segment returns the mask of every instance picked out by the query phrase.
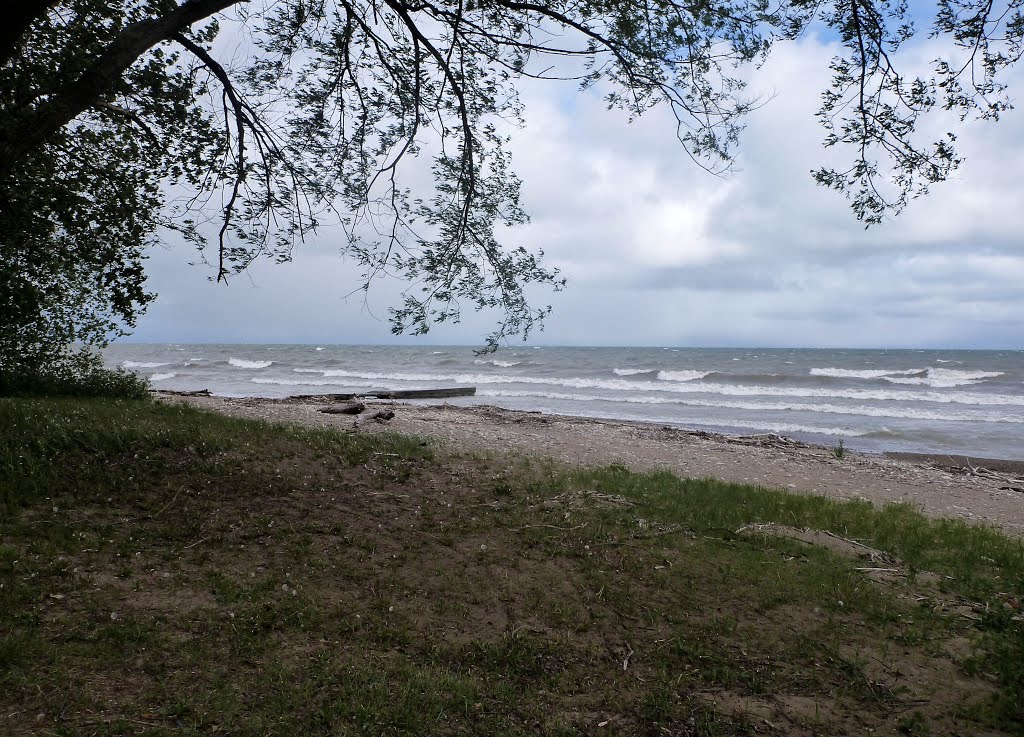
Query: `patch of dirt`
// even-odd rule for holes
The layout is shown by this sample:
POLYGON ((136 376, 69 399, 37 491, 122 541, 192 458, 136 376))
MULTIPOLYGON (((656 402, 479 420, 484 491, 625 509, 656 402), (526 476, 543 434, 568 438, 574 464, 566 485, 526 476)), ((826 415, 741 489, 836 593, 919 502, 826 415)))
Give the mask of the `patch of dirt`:
MULTIPOLYGON (((957 734, 951 712, 990 693, 989 684, 960 670, 952 659, 912 648, 891 653, 877 671, 863 654, 876 652, 878 631, 852 619, 831 631, 818 613, 793 607, 762 610, 741 591, 722 586, 717 561, 696 555, 696 539, 667 548, 648 539, 680 532, 671 526, 633 521, 636 538, 595 539, 593 513, 630 515, 630 501, 589 489, 530 499, 495 482, 507 469, 506 461, 453 456, 431 462, 373 453, 358 466, 295 441, 274 438, 218 457, 210 470, 174 465, 162 487, 137 500, 135 509, 102 527, 110 537, 71 556, 69 564, 85 572, 66 595, 129 614, 137 630, 117 630, 118 620, 63 622, 51 632, 52 639, 118 637, 116 656, 99 664, 79 655, 68 656, 82 703, 73 711, 39 707, 45 718, 37 723, 29 712, 9 723, 12 734, 30 734, 59 726, 66 733, 88 733, 92 725, 124 718, 130 732, 148 721, 147 714, 182 711, 205 732, 223 728, 215 708, 226 692, 255 710, 270 673, 289 674, 283 684, 325 662, 329 677, 302 698, 327 698, 354 665, 383 672, 394 663, 425 663, 423 672, 452 674, 480 685, 480 711, 499 710, 522 733, 570 723, 579 732, 618 734, 696 734, 688 706, 695 699, 725 718, 722 734, 861 735, 866 727, 895 734, 907 709, 918 710, 944 734, 957 734), (845 657, 863 659, 867 688, 849 681, 844 665, 813 654, 789 663, 783 652, 801 638, 836 641, 845 657), (506 687, 519 695, 509 702, 492 695, 506 687)), ((779 528, 772 531, 856 557, 880 552, 820 533, 779 528)), ((503 416, 511 424, 544 425, 543 418, 503 416)), ((82 519, 100 525, 103 509, 82 509, 82 519)), ((898 561, 868 558, 871 563, 897 568, 898 561)), ((237 404, 233 408, 263 408, 264 403, 237 404)))
POLYGON ((803 443, 773 435, 735 437, 646 423, 571 417, 510 410, 489 406, 433 405, 387 402, 372 402, 373 409, 392 409, 397 416, 388 423, 367 422, 356 429, 352 419, 318 412, 324 404, 309 400, 276 400, 260 398, 188 397, 164 395, 164 401, 182 402, 236 416, 361 432, 395 431, 412 435, 429 436, 460 452, 540 456, 575 465, 600 466, 618 462, 636 470, 668 470, 686 477, 708 477, 842 499, 868 500, 877 504, 900 501, 918 506, 928 515, 996 525, 1013 534, 1024 534, 1024 493, 1014 491, 1003 476, 954 473, 931 465, 932 457, 903 460, 848 451, 838 460, 830 448, 803 443))

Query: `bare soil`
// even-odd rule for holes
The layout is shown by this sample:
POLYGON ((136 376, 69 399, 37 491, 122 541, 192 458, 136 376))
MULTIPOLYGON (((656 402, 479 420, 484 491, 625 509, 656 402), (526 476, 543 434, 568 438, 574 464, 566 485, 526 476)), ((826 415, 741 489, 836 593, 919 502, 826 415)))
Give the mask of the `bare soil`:
POLYGON ((918 506, 927 516, 955 518, 992 525, 1014 534, 1024 534, 1024 479, 1012 474, 1019 470, 1012 466, 999 466, 999 473, 973 473, 956 458, 945 463, 937 456, 914 456, 905 460, 847 451, 838 459, 831 448, 801 443, 776 436, 735 437, 650 424, 551 415, 508 410, 491 406, 420 405, 386 402, 369 404, 371 410, 390 408, 397 414, 389 423, 357 423, 350 417, 320 413, 324 403, 311 400, 273 400, 260 398, 172 397, 168 398, 233 415, 301 425, 368 432, 393 431, 436 438, 461 451, 491 454, 541 455, 574 465, 593 466, 621 463, 634 470, 665 469, 684 477, 707 477, 835 498, 868 500, 874 503, 905 502, 918 506))
MULTIPOLYGON (((881 734, 1008 735, 981 718, 998 685, 978 659, 971 609, 960 615, 953 600, 926 609, 920 602, 941 595, 941 581, 905 571, 899 561, 828 533, 773 526, 709 536, 638 520, 635 500, 591 489, 551 490, 542 468, 507 455, 544 452, 563 461, 752 475, 770 485, 775 478, 806 479, 806 490, 862 488, 855 479, 897 478, 926 490, 935 470, 859 457, 829 460, 822 450, 777 439, 730 439, 656 428, 472 408, 391 406, 398 414, 394 422, 362 424, 357 433, 389 429, 441 438, 459 453, 418 456, 376 448, 358 463, 283 434, 246 437, 246 444, 200 458, 186 447, 141 458, 130 450, 106 464, 110 477, 123 476, 131 494, 79 498, 69 508, 49 501, 25 510, 5 540, 4 579, 21 604, 7 615, 13 644, 4 652, 12 685, 0 690, 0 733, 100 735, 155 734, 461 734, 772 735, 786 737, 881 734), (820 547, 890 575, 836 566, 820 547), (59 557, 40 540, 41 531, 61 528, 59 557)), ((352 419, 319 413, 315 404, 192 398, 182 401, 247 417, 351 429, 352 419)))

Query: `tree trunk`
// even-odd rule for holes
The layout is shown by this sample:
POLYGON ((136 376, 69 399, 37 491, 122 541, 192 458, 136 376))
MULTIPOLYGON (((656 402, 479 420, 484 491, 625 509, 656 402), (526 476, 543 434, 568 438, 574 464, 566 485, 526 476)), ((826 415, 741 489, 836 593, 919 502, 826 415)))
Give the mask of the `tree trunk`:
POLYGON ((44 16, 57 0, 8 0, 3 15, 3 23, 0 23, 0 64, 5 63, 14 56, 19 41, 34 21, 44 16))
MULTIPOLYGON (((0 141, 0 182, 7 177, 20 160, 44 143, 48 138, 93 105, 134 62, 150 48, 189 28, 193 24, 244 0, 188 0, 164 16, 148 19, 126 26, 94 63, 78 77, 63 84, 43 104, 15 115, 10 126, 6 126, 4 139, 0 141)), ((28 22, 41 15, 37 12, 28 22)))

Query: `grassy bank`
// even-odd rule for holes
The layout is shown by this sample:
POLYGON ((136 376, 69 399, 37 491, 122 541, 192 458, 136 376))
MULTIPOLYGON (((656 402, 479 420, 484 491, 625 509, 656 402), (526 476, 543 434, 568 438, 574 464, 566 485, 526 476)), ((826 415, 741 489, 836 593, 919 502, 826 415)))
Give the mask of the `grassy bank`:
POLYGON ((572 734, 688 735, 1024 734, 1024 547, 1019 540, 957 522, 927 520, 905 506, 877 508, 662 474, 634 474, 621 467, 570 470, 533 458, 454 457, 425 439, 302 431, 134 400, 0 400, 0 733, 73 735, 572 734))

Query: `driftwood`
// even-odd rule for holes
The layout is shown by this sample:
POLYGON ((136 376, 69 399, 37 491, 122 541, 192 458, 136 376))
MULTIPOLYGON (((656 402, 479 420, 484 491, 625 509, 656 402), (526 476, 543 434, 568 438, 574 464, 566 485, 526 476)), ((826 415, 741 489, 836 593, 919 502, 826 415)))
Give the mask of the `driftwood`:
POLYGON ((161 390, 149 390, 153 393, 188 397, 207 397, 212 395, 209 389, 205 389, 190 391, 166 390, 161 390))
POLYGON ((356 430, 362 425, 372 420, 382 424, 384 424, 395 417, 395 411, 388 409, 384 410, 379 410, 375 412, 364 414, 356 417, 354 422, 353 429, 356 430))
POLYGON ((338 402, 349 401, 366 398, 389 399, 418 399, 445 398, 469 396, 475 395, 476 387, 455 387, 453 388, 394 390, 369 390, 357 393, 291 395, 286 399, 293 400, 334 401, 338 402))
POLYGON ((972 457, 961 455, 947 455, 888 452, 885 457, 919 463, 926 463, 948 473, 990 479, 1003 484, 999 489, 1024 493, 1024 461, 972 457))
POLYGON ((362 402, 354 401, 346 404, 329 406, 319 409, 320 412, 330 414, 358 415, 364 411, 366 407, 362 402))

